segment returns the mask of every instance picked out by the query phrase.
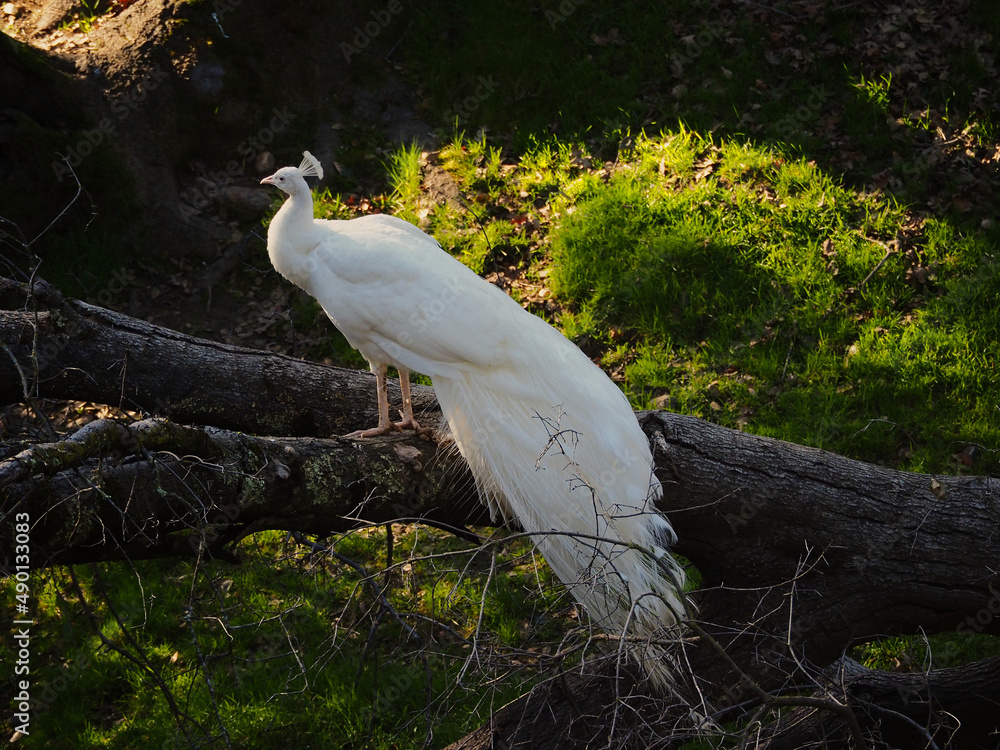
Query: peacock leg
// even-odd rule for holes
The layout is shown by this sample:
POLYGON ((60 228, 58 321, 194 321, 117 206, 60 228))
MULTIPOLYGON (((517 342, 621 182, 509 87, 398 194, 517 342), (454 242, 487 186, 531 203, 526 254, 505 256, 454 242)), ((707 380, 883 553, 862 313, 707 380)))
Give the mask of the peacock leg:
POLYGON ((377 427, 352 432, 343 436, 345 438, 365 438, 383 435, 389 432, 401 429, 390 422, 389 413, 386 368, 385 364, 372 364, 371 368, 376 377, 376 385, 379 419, 377 427))
POLYGON ((416 422, 413 415, 409 377, 409 371, 403 368, 398 368, 400 387, 403 402, 402 421, 394 424, 396 428, 403 429, 412 429, 418 432, 422 430, 421 426, 416 422))

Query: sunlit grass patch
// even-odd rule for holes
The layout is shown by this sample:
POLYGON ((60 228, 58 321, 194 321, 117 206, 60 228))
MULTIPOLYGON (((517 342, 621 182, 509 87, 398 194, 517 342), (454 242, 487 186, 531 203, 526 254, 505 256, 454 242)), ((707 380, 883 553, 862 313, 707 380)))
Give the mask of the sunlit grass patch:
POLYGON ((552 233, 552 290, 570 307, 563 317, 572 336, 603 340, 609 352, 619 351, 608 332, 630 329, 635 352, 624 370, 627 387, 640 406, 649 404, 649 395, 669 392, 673 404, 701 417, 844 453, 930 471, 947 471, 957 442, 977 438, 991 444, 996 430, 980 431, 988 410, 1000 397, 995 380, 998 291, 990 273, 995 248, 982 237, 963 236, 939 220, 916 220, 892 201, 843 188, 813 164, 774 150, 733 143, 716 144, 683 133, 637 141, 633 165, 575 195, 574 205, 552 233), (873 421, 896 426, 873 443, 867 433, 873 421), (678 155, 679 172, 668 171, 664 154, 678 155), (981 407, 955 408, 971 396, 981 407))
POLYGON ((620 369, 637 406, 668 391, 672 402, 699 416, 860 456, 870 444, 872 422, 898 425, 893 439, 883 429, 876 458, 887 462, 929 467, 928 460, 948 465, 950 447, 923 448, 922 425, 938 424, 929 414, 907 414, 915 389, 929 389, 924 410, 934 409, 942 395, 977 388, 993 362, 988 332, 997 328, 974 319, 968 329, 985 330, 975 357, 958 324, 942 334, 936 309, 951 279, 972 304, 994 292, 958 279, 993 251, 980 237, 963 237, 939 220, 916 220, 893 201, 844 188, 812 162, 774 148, 733 141, 714 142, 684 130, 659 136, 629 137, 618 163, 605 167, 592 158, 587 143, 536 141, 515 160, 483 138, 458 137, 442 149, 437 161, 455 180, 468 200, 461 210, 438 205, 427 218, 428 231, 480 273, 513 259, 529 276, 545 265, 547 286, 553 293, 561 323, 573 339, 597 341, 610 366, 620 369), (913 377, 897 378, 877 364, 905 356, 913 377), (529 238, 524 231, 523 217, 537 217, 541 231, 529 238), (797 399, 794 390, 812 387, 825 397, 797 399), (934 377, 915 377, 929 366, 934 377), (667 360, 673 368, 651 366, 667 360))
POLYGON ((536 140, 519 156, 505 155, 485 138, 457 137, 440 151, 436 163, 455 179, 465 203, 459 207, 440 204, 424 219, 428 230, 472 268, 507 281, 510 293, 558 325, 621 382, 636 406, 662 405, 731 426, 913 470, 943 472, 969 470, 954 457, 970 445, 982 446, 975 470, 996 466, 994 413, 1000 394, 995 375, 998 350, 996 248, 987 234, 959 233, 943 218, 920 218, 889 198, 845 187, 813 162, 775 147, 706 138, 683 128, 675 132, 625 137, 619 160, 603 164, 593 157, 593 144, 555 139, 536 140))
MULTIPOLYGON (((996 248, 986 233, 960 233, 944 218, 921 217, 891 199, 847 187, 811 161, 783 148, 708 137, 681 128, 674 132, 622 137, 618 160, 601 162, 598 143, 539 138, 515 155, 486 139, 460 136, 417 165, 444 170, 459 188, 459 202, 431 206, 419 220, 451 253, 503 285, 533 311, 554 322, 618 380, 637 407, 660 406, 725 425, 911 470, 944 473, 993 470, 997 463, 996 368, 999 327, 996 248)), ((530 567, 532 584, 509 570, 487 590, 481 586, 488 556, 475 565, 453 567, 431 581, 411 571, 400 576, 396 597, 407 606, 431 613, 464 638, 512 649, 531 648, 571 622, 565 597, 547 570, 530 567)), ((857 655, 875 667, 895 668, 921 656, 913 639, 871 644, 857 655)), ((410 167, 394 176, 396 211, 415 211, 427 197, 415 191, 413 153, 400 154, 410 167)), ((355 554, 378 560, 380 545, 362 536, 344 544, 355 554)), ((992 645, 978 642, 950 658, 969 659, 991 652, 992 645)), ((399 644, 402 627, 382 630, 399 644)))

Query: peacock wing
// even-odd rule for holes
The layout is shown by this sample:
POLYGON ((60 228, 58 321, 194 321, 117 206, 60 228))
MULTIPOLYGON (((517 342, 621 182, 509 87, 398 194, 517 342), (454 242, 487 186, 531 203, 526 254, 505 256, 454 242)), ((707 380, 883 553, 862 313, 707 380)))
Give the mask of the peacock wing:
POLYGON ((523 336, 523 325, 518 326, 517 314, 528 315, 513 300, 441 249, 435 240, 407 222, 382 214, 344 222, 320 222, 329 230, 311 253, 308 292, 313 295, 352 345, 371 361, 394 365, 435 377, 503 366, 523 336))

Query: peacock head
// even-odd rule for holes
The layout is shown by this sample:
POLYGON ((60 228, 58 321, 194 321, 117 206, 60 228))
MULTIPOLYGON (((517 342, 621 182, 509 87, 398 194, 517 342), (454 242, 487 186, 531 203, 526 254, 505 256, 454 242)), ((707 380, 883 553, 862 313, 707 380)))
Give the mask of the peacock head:
POLYGON ((260 184, 270 184, 290 195, 295 195, 303 192, 308 193, 309 189, 304 177, 314 176, 323 179, 323 168, 317 159, 308 151, 304 151, 302 161, 298 167, 283 167, 270 176, 262 179, 260 184))

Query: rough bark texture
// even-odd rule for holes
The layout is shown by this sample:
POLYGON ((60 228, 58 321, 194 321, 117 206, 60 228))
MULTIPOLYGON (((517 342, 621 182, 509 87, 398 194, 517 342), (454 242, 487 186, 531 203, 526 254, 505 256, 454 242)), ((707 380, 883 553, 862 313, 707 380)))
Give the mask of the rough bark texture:
MULTIPOLYGON (((999 631, 1000 500, 990 477, 936 477, 898 472, 816 450, 721 428, 692 418, 660 412, 641 415, 665 490, 663 504, 681 540, 677 547, 703 574, 697 601, 700 627, 684 645, 683 676, 697 686, 718 721, 737 720, 776 700, 795 703, 788 688, 807 689, 813 705, 786 708, 781 723, 767 724, 755 741, 762 747, 803 747, 816 742, 845 745, 852 715, 859 730, 899 747, 947 745, 957 717, 962 723, 953 746, 987 747, 1000 710, 1000 659, 918 675, 871 672, 841 657, 852 643, 885 634, 951 632, 957 645, 974 633, 999 631)), ((33 350, 44 396, 81 398, 158 412, 205 426, 189 428, 159 417, 125 425, 110 421, 95 422, 69 438, 6 452, 0 466, 1 516, 26 507, 35 521, 33 559, 52 563, 187 554, 199 548, 231 556, 246 533, 269 528, 323 532, 418 515, 456 526, 487 521, 458 453, 410 434, 365 441, 292 437, 287 434, 341 432, 374 422, 370 376, 202 341, 60 297, 42 286, 26 301, 26 288, 10 282, 3 289, 11 309, 0 313, 0 392, 6 402, 23 399, 22 375, 33 377, 33 350)), ((642 684, 599 660, 588 674, 549 682, 509 706, 455 747, 585 747, 603 743, 677 744, 691 727, 683 712, 645 694, 642 684)), ((3 554, 12 549, 9 523, 0 530, 3 554)), ((421 391, 426 416, 434 415, 432 395, 421 391)), ((954 653, 944 653, 936 665, 945 667, 954 653)))
MULTIPOLYGON (((23 385, 13 362, 15 358, 26 374, 32 373, 34 351, 43 397, 87 400, 168 416, 175 421, 208 425, 266 435, 326 436, 368 427, 377 422, 373 376, 307 362, 281 355, 199 339, 80 301, 65 301, 47 285, 36 285, 36 296, 25 304, 25 286, 9 280, 0 280, 0 339, 13 353, 0 358, 0 403, 10 403, 23 399, 23 385)), ((418 414, 437 407, 432 388, 413 386, 414 408, 418 414)), ((398 384, 394 380, 389 397, 400 403, 398 384)))
MULTIPOLYGON (((850 641, 886 633, 938 632, 951 630, 996 598, 1000 536, 993 533, 1000 521, 1000 498, 996 481, 989 477, 938 477, 900 472, 844 458, 835 454, 716 427, 701 421, 660 412, 650 416, 646 427, 656 447, 667 508, 680 540, 677 550, 694 561, 703 576, 702 614, 707 621, 719 622, 716 612, 757 610, 756 625, 801 645, 810 661, 828 665, 850 641)), ((781 643, 754 642, 747 633, 732 640, 727 649, 760 657, 777 648, 776 660, 784 649, 781 643)), ((995 632, 1000 620, 988 623, 995 632)))
MULTIPOLYGON (((999 706, 996 686, 1000 683, 1000 659, 993 658, 960 668, 941 668, 922 674, 894 674, 866 669, 846 658, 829 671, 831 686, 842 685, 852 707, 866 726, 877 727, 877 737, 889 747, 910 748, 929 748, 931 740, 940 748, 951 745, 964 748, 995 748, 999 706), (947 717, 941 710, 947 706, 947 717)), ((834 744, 843 733, 842 725, 830 721, 830 713, 804 706, 787 713, 763 730, 760 745, 771 750, 798 750, 820 741, 834 744)))
MULTIPOLYGON (((32 560, 37 564, 64 564, 103 560, 186 556, 203 547, 218 556, 233 556, 226 546, 257 530, 280 529, 322 533, 348 530, 363 525, 416 517, 457 527, 489 521, 476 496, 471 478, 456 452, 438 448, 435 443, 400 436, 366 441, 258 437, 216 428, 185 427, 163 419, 149 419, 126 426, 110 420, 93 421, 65 441, 35 446, 0 464, 0 482, 12 504, 4 503, 4 512, 25 511, 34 519, 32 560)), ((0 533, 7 550, 13 550, 12 529, 6 526, 0 533)))

